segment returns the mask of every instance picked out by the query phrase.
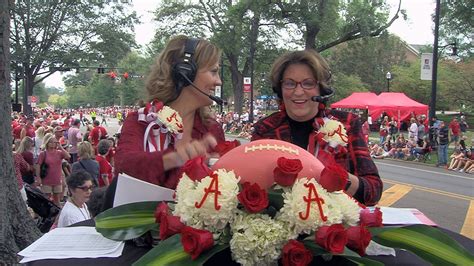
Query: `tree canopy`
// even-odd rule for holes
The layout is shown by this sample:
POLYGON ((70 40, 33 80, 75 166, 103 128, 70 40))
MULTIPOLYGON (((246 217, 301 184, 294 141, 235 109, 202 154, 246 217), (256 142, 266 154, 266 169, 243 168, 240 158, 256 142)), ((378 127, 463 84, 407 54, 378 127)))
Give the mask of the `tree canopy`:
POLYGON ((26 108, 26 96, 33 95, 33 87, 55 72, 83 66, 103 64, 107 66, 116 66, 121 55, 125 55, 135 44, 133 30, 134 24, 138 22, 135 12, 130 12, 129 4, 125 2, 114 3, 101 1, 38 1, 24 0, 16 2, 11 10, 12 24, 10 40, 11 41, 12 67, 19 69, 26 86, 23 102, 26 108))

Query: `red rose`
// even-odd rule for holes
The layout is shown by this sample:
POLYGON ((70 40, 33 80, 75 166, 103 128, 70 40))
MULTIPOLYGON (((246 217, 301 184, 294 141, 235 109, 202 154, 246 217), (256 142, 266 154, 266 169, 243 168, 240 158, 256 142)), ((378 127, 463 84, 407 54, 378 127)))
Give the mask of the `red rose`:
POLYGON ((366 208, 367 209, 362 209, 360 213, 360 224, 363 225, 370 227, 379 227, 383 226, 382 219, 382 213, 379 208, 375 208, 375 209, 371 211, 370 209, 366 208))
POLYGON ((154 213, 156 223, 160 223, 161 217, 162 216, 167 216, 169 212, 169 210, 168 205, 164 202, 160 202, 162 203, 159 203, 154 213))
POLYGON ((254 182, 251 186, 249 182, 245 182, 242 186, 243 187, 239 194, 237 195, 238 199, 249 213, 257 213, 266 208, 269 204, 267 192, 263 189, 261 189, 259 185, 254 182))
POLYGON ((371 233, 365 228, 367 227, 360 225, 362 226, 354 226, 347 229, 347 234, 348 240, 347 247, 355 251, 361 256, 365 255, 365 251, 371 240, 371 233))
POLYGON ((333 164, 329 165, 326 165, 322 172, 318 183, 329 192, 339 191, 344 189, 347 182, 348 176, 348 172, 341 166, 337 164, 333 164))
POLYGON ((236 140, 232 141, 227 141, 219 142, 214 149, 215 151, 219 153, 220 156, 222 156, 229 151, 238 146, 240 146, 240 141, 236 140))
POLYGON ((176 216, 168 215, 162 215, 160 219, 160 229, 159 236, 161 240, 163 240, 171 236, 181 232, 185 225, 180 221, 180 217, 176 216))
POLYGON ((347 234, 342 224, 334 224, 330 226, 324 226, 320 227, 315 236, 316 243, 325 249, 334 254, 338 254, 342 253, 347 242, 347 234))
POLYGON ((301 161, 298 159, 288 159, 284 157, 279 157, 277 161, 277 167, 273 170, 274 175, 274 179, 276 183, 282 186, 289 186, 293 185, 298 174, 303 168, 301 161))
POLYGON ((186 253, 190 254, 192 259, 194 260, 199 257, 202 252, 210 248, 214 245, 214 242, 212 233, 206 230, 202 230, 193 228, 185 225, 181 233, 181 241, 183 248, 186 253))
POLYGON ((307 249, 305 247, 302 243, 295 240, 291 240, 284 246, 282 251, 283 255, 282 261, 284 266, 294 265, 295 266, 302 266, 307 265, 312 261, 313 257, 312 253, 307 249))
POLYGON ((207 165, 205 161, 205 157, 203 155, 187 161, 184 165, 182 169, 185 174, 192 180, 195 181, 199 181, 203 178, 210 175, 212 172, 207 165))

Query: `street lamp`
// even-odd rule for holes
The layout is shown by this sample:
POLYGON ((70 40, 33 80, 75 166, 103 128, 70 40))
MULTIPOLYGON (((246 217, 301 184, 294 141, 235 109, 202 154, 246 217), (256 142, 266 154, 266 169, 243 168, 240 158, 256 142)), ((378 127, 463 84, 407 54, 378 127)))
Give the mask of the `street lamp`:
POLYGON ((387 85, 387 92, 390 92, 390 81, 392 78, 392 76, 390 72, 388 72, 386 73, 387 85))

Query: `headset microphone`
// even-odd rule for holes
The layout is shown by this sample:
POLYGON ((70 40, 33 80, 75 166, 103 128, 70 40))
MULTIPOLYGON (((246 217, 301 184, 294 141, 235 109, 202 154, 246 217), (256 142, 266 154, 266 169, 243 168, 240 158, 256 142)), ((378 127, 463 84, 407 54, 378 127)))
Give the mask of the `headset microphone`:
POLYGON ((218 97, 213 95, 209 95, 204 92, 195 85, 194 84, 187 76, 182 73, 180 73, 184 78, 185 79, 189 82, 192 87, 193 87, 201 93, 209 98, 215 102, 219 105, 222 106, 224 102, 221 98, 218 97))
POLYGON ((332 88, 328 88, 329 94, 321 96, 315 96, 311 97, 311 100, 315 102, 325 103, 325 102, 335 94, 334 90, 332 88))

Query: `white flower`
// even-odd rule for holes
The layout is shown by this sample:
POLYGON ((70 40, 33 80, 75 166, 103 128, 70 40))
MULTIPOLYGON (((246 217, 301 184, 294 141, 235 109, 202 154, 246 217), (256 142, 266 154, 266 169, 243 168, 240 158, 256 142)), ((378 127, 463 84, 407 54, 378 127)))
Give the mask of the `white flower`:
POLYGON ((328 118, 324 118, 324 124, 321 128, 320 126, 319 132, 324 134, 324 135, 323 139, 327 142, 328 142, 331 147, 337 147, 338 145, 345 146, 346 146, 348 141, 348 137, 346 131, 346 130, 343 124, 336 120, 330 119, 328 118))
POLYGON ((248 214, 240 211, 231 225, 232 238, 229 242, 233 260, 243 265, 268 265, 273 264, 280 258, 282 247, 291 239, 297 238, 293 235, 287 230, 288 225, 281 221, 274 220, 267 215, 259 214, 248 214))
MULTIPOLYGON (((343 215, 340 206, 338 206, 330 196, 330 193, 320 186, 314 178, 299 178, 293 185, 292 190, 283 194, 284 200, 284 205, 277 216, 278 220, 288 222, 294 233, 298 234, 303 233, 310 234, 322 226, 341 222, 343 215), (313 184, 320 198, 325 202, 321 204, 322 213, 320 213, 319 207, 316 201, 312 201, 310 205, 309 214, 308 216, 307 213, 307 202, 303 199, 308 197, 309 193, 309 188, 304 185, 307 184, 313 184), (327 216, 327 221, 322 220, 321 216, 327 216), (307 215, 306 219, 300 218, 300 212, 303 217, 307 215)), ((313 192, 311 198, 315 198, 317 196, 313 192)))
POLYGON ((336 205, 338 206, 342 214, 342 219, 344 223, 349 226, 354 226, 358 224, 360 217, 359 213, 361 208, 354 198, 351 197, 344 192, 340 191, 341 192, 335 192, 330 194, 332 201, 336 205))
POLYGON ((163 106, 161 110, 157 113, 158 119, 171 133, 176 134, 181 133, 183 130, 183 124, 181 116, 176 111, 171 108, 167 106, 163 106))
POLYGON ((217 202, 220 207, 217 211, 215 207, 215 193, 210 192, 200 208, 196 208, 196 203, 200 204, 205 194, 205 189, 209 188, 212 178, 208 176, 199 181, 192 181, 185 173, 178 184, 176 191, 176 204, 173 213, 175 215, 180 216, 182 222, 189 226, 201 229, 205 229, 215 233, 220 233, 233 218, 238 204, 237 194, 239 193, 238 180, 233 171, 229 172, 223 169, 220 169, 215 172, 218 176, 218 190, 222 193, 217 196, 217 202))

